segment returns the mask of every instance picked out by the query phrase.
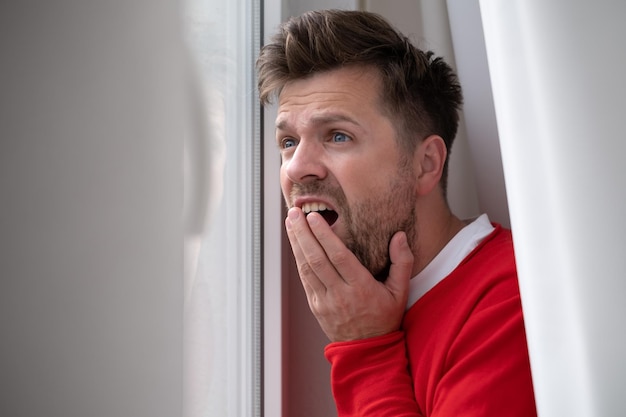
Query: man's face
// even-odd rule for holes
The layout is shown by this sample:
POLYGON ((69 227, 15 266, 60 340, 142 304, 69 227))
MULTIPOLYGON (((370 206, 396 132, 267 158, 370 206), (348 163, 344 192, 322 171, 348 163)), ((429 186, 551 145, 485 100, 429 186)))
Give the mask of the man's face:
POLYGON ((304 212, 319 211, 346 245, 374 276, 384 273, 389 264, 388 245, 394 233, 401 230, 406 232, 410 244, 415 238, 415 194, 412 155, 404 155, 396 139, 397 134, 391 120, 382 113, 380 103, 380 81, 375 71, 355 68, 344 68, 321 73, 287 84, 280 94, 275 136, 282 155, 281 186, 288 207, 299 206, 304 212))

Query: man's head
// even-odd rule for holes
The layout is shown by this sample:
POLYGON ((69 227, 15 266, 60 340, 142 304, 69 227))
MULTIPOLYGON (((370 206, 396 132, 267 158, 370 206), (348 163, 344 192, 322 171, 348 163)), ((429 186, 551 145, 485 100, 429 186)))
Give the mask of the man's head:
MULTIPOLYGON (((414 47, 406 37, 400 33, 379 15, 360 11, 324 10, 309 12, 285 22, 270 43, 263 48, 257 62, 259 79, 258 84, 261 101, 266 105, 275 96, 279 96, 287 83, 295 80, 307 78, 318 73, 349 66, 374 68, 381 78, 380 104, 382 112, 396 123, 397 135, 403 148, 410 154, 421 140, 431 135, 438 135, 444 140, 448 156, 458 127, 458 111, 462 102, 461 88, 455 75, 449 66, 439 58, 435 58, 432 52, 424 52, 414 47)), ((447 158, 439 185, 445 197, 447 182, 447 158)))
POLYGON ((373 275, 384 280, 389 263, 389 241, 397 231, 404 231, 414 252, 421 246, 418 237, 425 227, 437 227, 437 220, 447 209, 445 201, 445 180, 449 150, 457 128, 461 93, 456 77, 444 62, 420 51, 379 16, 371 13, 332 10, 307 13, 284 24, 271 43, 263 47, 258 62, 260 99, 265 105, 274 97, 278 99, 278 112, 276 120, 276 140, 282 156, 281 187, 288 206, 301 208, 304 212, 317 211, 324 216, 334 232, 373 275))

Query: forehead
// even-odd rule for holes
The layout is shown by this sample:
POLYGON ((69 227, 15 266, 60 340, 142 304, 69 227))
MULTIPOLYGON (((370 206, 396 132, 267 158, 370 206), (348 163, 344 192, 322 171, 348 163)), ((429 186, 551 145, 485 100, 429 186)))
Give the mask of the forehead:
POLYGON ((347 67, 314 74, 309 77, 292 81, 286 84, 279 97, 277 128, 286 123, 296 113, 299 117, 308 116, 310 117, 328 115, 339 113, 349 117, 368 117, 368 113, 380 113, 380 77, 376 70, 368 68, 347 67))

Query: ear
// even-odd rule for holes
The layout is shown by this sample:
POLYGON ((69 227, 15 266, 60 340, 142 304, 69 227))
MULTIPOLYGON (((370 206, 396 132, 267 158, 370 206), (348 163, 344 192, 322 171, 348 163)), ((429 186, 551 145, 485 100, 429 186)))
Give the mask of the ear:
POLYGON ((417 181, 417 191, 418 195, 426 195, 430 193, 439 185, 447 155, 446 145, 443 139, 437 135, 431 135, 423 140, 417 147, 414 157, 414 164, 417 181))

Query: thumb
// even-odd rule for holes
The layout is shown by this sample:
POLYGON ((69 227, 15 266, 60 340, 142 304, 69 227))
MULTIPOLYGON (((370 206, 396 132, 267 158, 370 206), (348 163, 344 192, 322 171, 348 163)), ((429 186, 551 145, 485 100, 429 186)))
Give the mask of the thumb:
POLYGON ((388 277, 384 284, 395 298, 406 304, 408 296, 408 291, 413 265, 414 256, 408 244, 405 232, 400 231, 395 234, 390 241, 389 250, 391 264, 388 277))

